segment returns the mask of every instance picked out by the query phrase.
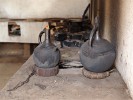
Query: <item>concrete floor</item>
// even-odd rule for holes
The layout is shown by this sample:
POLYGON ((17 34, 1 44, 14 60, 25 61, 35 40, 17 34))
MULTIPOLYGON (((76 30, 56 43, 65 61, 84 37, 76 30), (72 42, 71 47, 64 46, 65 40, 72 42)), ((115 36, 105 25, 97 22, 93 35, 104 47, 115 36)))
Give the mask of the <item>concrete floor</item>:
POLYGON ((21 81, 25 80, 31 72, 31 68, 35 65, 34 64, 32 57, 19 69, 19 70, 9 81, 5 87, 0 91, 0 94, 1 100, 131 100, 130 96, 129 96, 127 87, 126 86, 118 72, 116 71, 111 74, 111 76, 105 79, 96 80, 90 79, 87 78, 82 75, 82 69, 62 69, 57 76, 49 77, 40 77, 35 75, 31 78, 29 83, 26 84, 18 89, 14 91, 8 92, 7 90, 12 88, 18 83, 21 81))
POLYGON ((16 74, 16 72, 23 64, 23 63, 27 60, 22 57, 8 56, 1 56, 0 59, 0 90, 5 86, 8 81, 14 74, 15 72, 16 74))
POLYGON ((22 65, 24 63, 0 63, 0 90, 5 86, 8 81, 13 75, 22 65))
POLYGON ((29 46, 29 44, 24 44, 14 43, 0 43, 0 91, 3 88, 8 81, 13 75, 22 65, 28 58, 27 56, 26 58, 26 54, 28 57, 29 50, 30 49, 26 46, 28 45, 29 46), (29 49, 27 51, 27 47, 29 49))

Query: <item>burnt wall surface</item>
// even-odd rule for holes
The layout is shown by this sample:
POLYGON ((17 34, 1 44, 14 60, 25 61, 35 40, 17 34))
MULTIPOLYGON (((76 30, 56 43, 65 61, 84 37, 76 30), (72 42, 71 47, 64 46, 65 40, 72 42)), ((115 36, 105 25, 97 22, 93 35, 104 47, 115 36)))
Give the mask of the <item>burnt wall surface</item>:
POLYGON ((109 41, 113 43, 116 48, 117 52, 117 56, 115 64, 117 68, 122 76, 130 91, 130 93, 132 96, 133 98, 133 78, 132 80, 133 72, 133 51, 132 53, 133 49, 132 43, 133 41, 133 1, 131 0, 97 0, 97 2, 99 6, 97 9, 95 9, 99 15, 101 20, 101 32, 104 38, 108 39, 109 41))

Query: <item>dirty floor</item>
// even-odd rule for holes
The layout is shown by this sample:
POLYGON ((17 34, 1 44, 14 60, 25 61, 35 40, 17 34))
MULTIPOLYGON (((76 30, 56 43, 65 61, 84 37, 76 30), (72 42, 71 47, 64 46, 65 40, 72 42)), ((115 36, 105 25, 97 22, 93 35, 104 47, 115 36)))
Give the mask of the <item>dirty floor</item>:
POLYGON ((0 63, 0 91, 3 87, 4 89, 4 87, 8 81, 13 75, 22 65, 22 63, 0 63))
POLYGON ((8 81, 14 74, 14 72, 15 74, 17 70, 22 66, 25 61, 26 60, 21 57, 8 57, 10 56, 2 57, 0 55, 0 91, 3 87, 4 89, 4 87, 8 81))
POLYGON ((131 100, 130 96, 129 96, 127 87, 126 86, 118 72, 116 71, 111 74, 111 76, 105 79, 95 80, 89 79, 83 76, 82 73, 82 69, 61 69, 58 75, 56 76, 51 77, 47 78, 41 77, 35 75, 30 79, 29 83, 26 84, 14 91, 7 91, 7 90, 12 88, 17 85, 20 81, 24 81, 28 76, 31 72, 32 68, 34 65, 34 63, 32 57, 17 71, 16 75, 15 73, 11 79, 10 77, 10 79, 4 88, 0 91, 0 95, 1 99, 0 100, 131 100))

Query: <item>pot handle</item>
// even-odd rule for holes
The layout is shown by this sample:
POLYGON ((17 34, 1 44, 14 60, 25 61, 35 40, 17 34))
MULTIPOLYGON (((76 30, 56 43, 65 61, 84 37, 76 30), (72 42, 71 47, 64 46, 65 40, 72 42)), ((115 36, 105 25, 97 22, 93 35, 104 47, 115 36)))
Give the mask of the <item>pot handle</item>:
POLYGON ((91 46, 92 48, 93 38, 95 35, 98 30, 99 32, 99 19, 98 15, 95 19, 95 23, 90 35, 89 42, 89 46, 91 46))
POLYGON ((95 26, 94 27, 91 32, 89 40, 89 46, 93 47, 92 46, 93 38, 96 33, 97 30, 95 26))
POLYGON ((82 21, 86 20, 85 19, 85 16, 87 12, 90 8, 90 3, 89 3, 86 8, 82 16, 82 21))
POLYGON ((46 28, 44 28, 39 34, 38 40, 40 44, 42 43, 41 39, 43 34, 46 32, 46 28))

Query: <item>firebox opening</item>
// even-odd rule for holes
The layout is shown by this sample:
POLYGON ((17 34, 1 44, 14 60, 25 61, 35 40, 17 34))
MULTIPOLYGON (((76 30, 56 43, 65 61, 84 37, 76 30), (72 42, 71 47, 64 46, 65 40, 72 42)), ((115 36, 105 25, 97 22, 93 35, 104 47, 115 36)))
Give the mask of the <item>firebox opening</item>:
POLYGON ((15 22, 8 22, 8 32, 9 36, 21 36, 21 32, 20 25, 19 25, 15 22))

